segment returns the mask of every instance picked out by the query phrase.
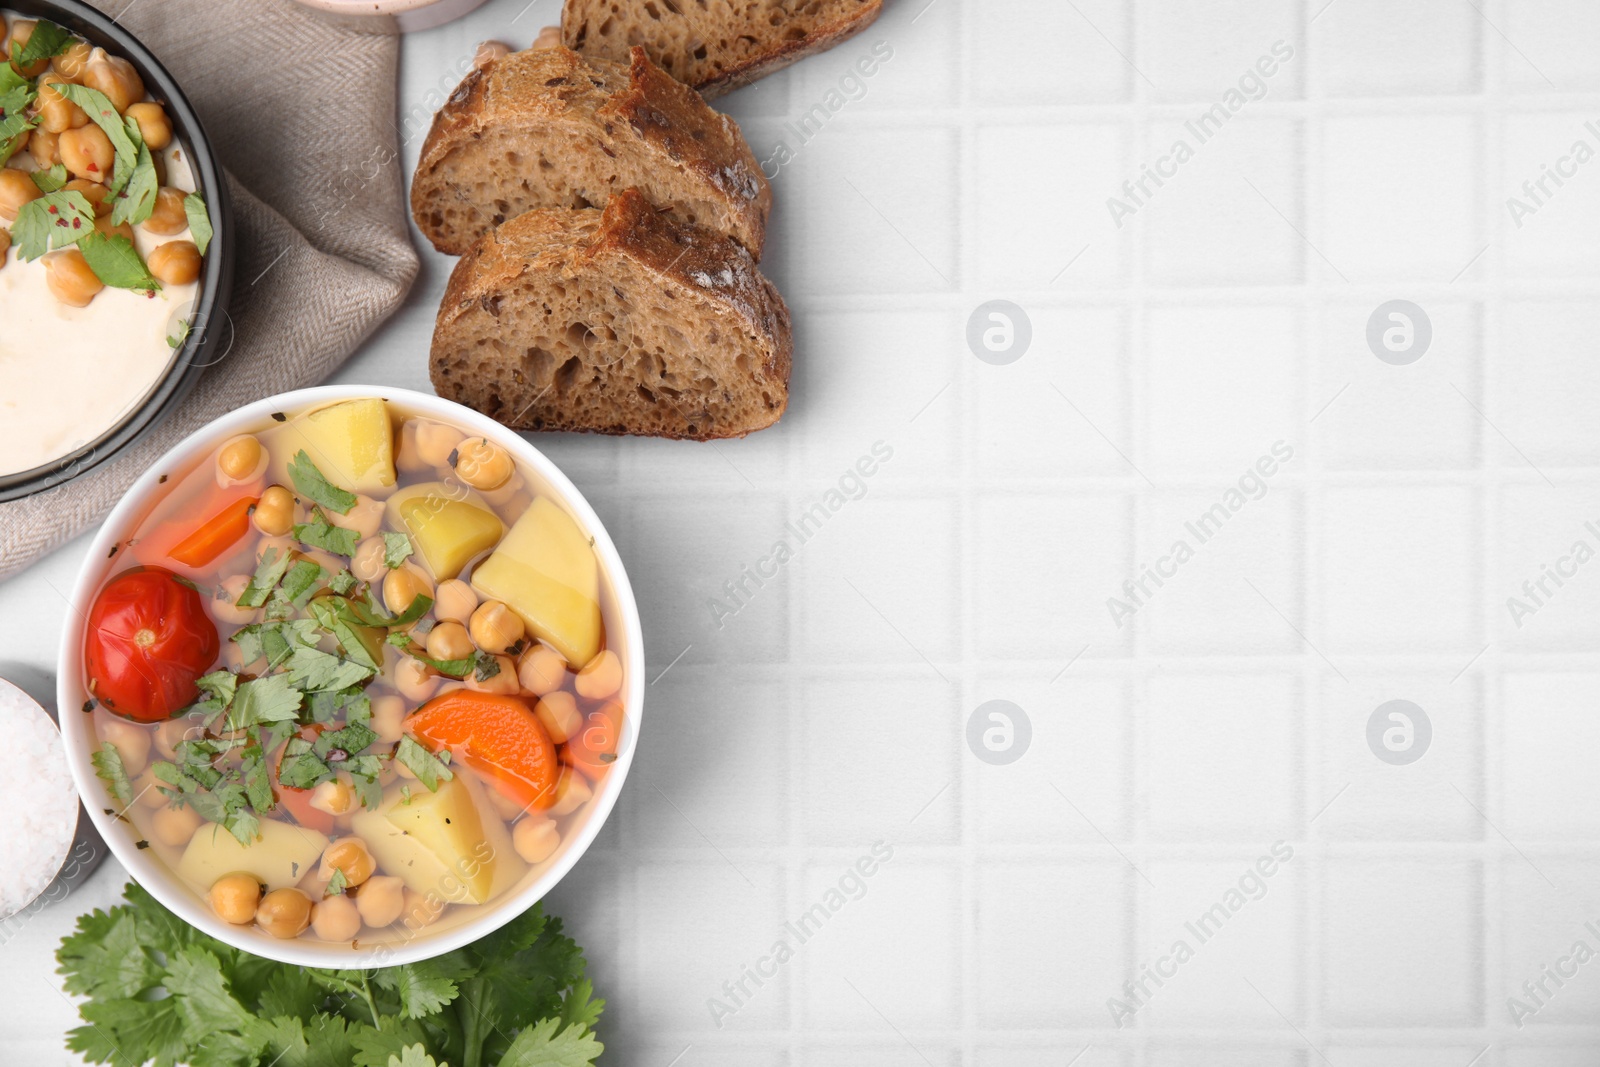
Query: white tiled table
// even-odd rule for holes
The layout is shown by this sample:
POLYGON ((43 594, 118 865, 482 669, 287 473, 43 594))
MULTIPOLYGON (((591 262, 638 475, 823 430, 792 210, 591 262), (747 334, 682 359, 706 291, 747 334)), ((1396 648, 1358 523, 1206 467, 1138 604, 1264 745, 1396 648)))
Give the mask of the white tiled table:
MULTIPOLYGON (((1586 964, 1519 1028, 1508 1006, 1600 918, 1599 562, 1583 566, 1517 627, 1506 603, 1600 521, 1600 284, 1600 162, 1586 162, 1518 226, 1505 202, 1582 139, 1598 152, 1600 7, 1572 0, 1269 0, 1245 4, 1092 0, 896 0, 869 34, 727 100, 764 160, 786 142, 767 268, 794 308, 797 343, 791 412, 777 429, 719 446, 569 438, 539 439, 593 501, 627 559, 647 627, 649 723, 626 795, 598 844, 550 901, 586 948, 607 1008, 608 1062, 631 1064, 1254 1065, 1573 1067, 1600 1062, 1600 961, 1586 964), (725 591, 877 444, 891 450, 776 573, 735 601, 725 591), (980 362, 964 340, 973 309, 1000 298, 1027 310, 1033 345, 1009 366, 980 362), (1421 761, 1391 766, 1367 747, 1368 716, 1396 697, 1426 709, 1434 735, 1421 761), (1032 744, 1015 764, 981 763, 965 742, 968 715, 994 698, 1026 709, 1032 744), (1368 316, 1394 298, 1422 306, 1434 338, 1417 363, 1390 366, 1367 348, 1368 316), (1205 143, 1187 129, 1281 40, 1292 53, 1205 143), (1158 564, 1172 574, 1119 629, 1106 602, 1158 564), (1117 227, 1106 204, 1145 163, 1168 173, 1117 227), (1279 441, 1293 450, 1236 510, 1225 495, 1279 441), (710 1002, 756 965, 772 974, 717 1025, 710 1002), (841 105, 802 144, 793 126, 839 87, 841 105), (1204 545, 1185 528, 1220 501, 1230 516, 1204 545), (1150 991, 1119 1029, 1112 1008, 1128 980, 1150 991), (879 43, 893 54, 858 84, 841 81, 879 43), (881 840, 893 856, 857 882, 847 872, 881 840), (830 916, 803 941, 785 929, 819 903, 830 916), (760 963, 786 937, 793 958, 760 963), (1182 136, 1193 156, 1162 165, 1182 136), (1162 565, 1182 537, 1193 557, 1162 565)), ((51 951, 78 911, 114 899, 122 872, 108 869, 5 945, 0 1061, 54 1064, 74 1011, 55 989, 51 951)), ((430 113, 482 37, 522 44, 555 15, 556 0, 494 0, 467 21, 406 41, 401 110, 409 166, 430 113)), ((48 668, 81 543, 0 587, 0 659, 48 668)), ((425 349, 449 262, 430 253, 408 305, 341 373, 340 380, 426 388, 425 349)))

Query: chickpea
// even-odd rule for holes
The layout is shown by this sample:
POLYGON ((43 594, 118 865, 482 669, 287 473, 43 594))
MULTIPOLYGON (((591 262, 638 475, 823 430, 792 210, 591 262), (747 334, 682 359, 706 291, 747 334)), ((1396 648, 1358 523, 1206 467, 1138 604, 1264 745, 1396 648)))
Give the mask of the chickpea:
POLYGON ((475 671, 465 678, 465 685, 468 690, 509 696, 519 694, 520 688, 515 662, 510 656, 498 655, 494 657, 499 668, 497 672, 485 680, 480 680, 475 671))
POLYGON ((622 670, 620 660, 614 651, 608 649, 601 652, 580 670, 574 682, 574 687, 578 694, 588 699, 602 699, 615 693, 620 689, 622 681, 622 670))
POLYGON ((325 513, 330 524, 355 531, 360 538, 371 538, 377 535, 381 527, 385 512, 385 504, 381 501, 358 494, 356 503, 346 515, 331 511, 325 513))
POLYGON ((155 730, 155 746, 168 761, 177 759, 176 746, 184 741, 197 739, 203 734, 203 724, 188 716, 163 721, 155 730))
POLYGON ((502 820, 509 822, 516 819, 524 813, 524 806, 513 798, 505 794, 491 781, 485 791, 491 805, 502 820))
POLYGON ((103 725, 100 732, 103 741, 111 744, 118 753, 125 769, 130 778, 137 776, 145 767, 152 741, 150 732, 147 728, 113 718, 103 725))
POLYGON ((113 224, 109 215, 95 219, 94 229, 104 236, 122 236, 131 243, 134 241, 134 232, 131 225, 125 221, 119 224, 113 224))
POLYGON ((438 676, 429 673, 427 667, 418 660, 406 655, 396 665, 393 685, 401 695, 414 702, 419 703, 426 701, 432 695, 439 683, 438 676))
POLYGON ((107 135, 98 125, 91 125, 65 130, 59 133, 58 148, 62 162, 73 175, 95 181, 104 181, 111 175, 115 154, 114 149, 107 135))
POLYGON ((557 818, 570 814, 592 798, 592 790, 586 778, 580 773, 569 767, 563 766, 556 784, 556 802, 545 812, 548 816, 557 818))
POLYGON ((358 543, 356 551, 351 558, 350 571, 357 579, 371 583, 379 580, 385 573, 385 559, 386 547, 382 537, 370 536, 358 543))
POLYGON ((235 437, 226 442, 219 451, 217 461, 220 473, 229 481, 241 481, 249 479, 257 473, 265 452, 255 435, 245 434, 235 437))
POLYGON ((151 273, 165 285, 185 285, 197 281, 201 267, 201 257, 197 247, 192 241, 180 240, 165 243, 152 250, 147 259, 147 266, 151 273))
POLYGON ((388 572, 383 581, 383 596, 385 605, 391 613, 398 614, 406 610, 417 596, 426 596, 432 599, 433 589, 431 581, 414 565, 408 564, 388 572))
POLYGON ((130 61, 110 54, 96 47, 92 52, 81 74, 82 85, 105 94, 119 113, 125 113, 133 103, 142 100, 145 95, 145 88, 141 78, 130 61))
POLYGON ((256 923, 268 934, 279 939, 291 939, 297 937, 309 926, 313 905, 310 897, 299 888, 279 888, 268 893, 261 900, 255 914, 256 923))
POLYGON ((76 177, 65 185, 64 190, 81 193, 93 207, 96 218, 110 215, 113 206, 109 199, 110 193, 108 186, 97 181, 76 177))
POLYGON ((473 487, 482 490, 493 490, 506 482, 514 472, 514 464, 508 452, 483 437, 467 439, 457 449, 455 468, 462 480, 473 487))
POLYGON ((238 626, 246 625, 257 621, 258 609, 240 607, 237 602, 250 580, 250 575, 238 574, 225 579, 217 588, 213 595, 211 603, 212 614, 221 622, 238 626))
POLYGON ((43 195, 28 173, 14 168, 0 169, 0 217, 13 222, 23 206, 43 195))
POLYGON ((473 644, 466 627, 455 621, 446 621, 438 624, 428 634, 426 640, 426 649, 429 657, 436 660, 458 660, 470 657, 473 651, 473 644))
POLYGON ((47 74, 40 77, 37 83, 38 96, 35 106, 41 128, 48 132, 58 134, 70 129, 80 128, 88 124, 89 118, 86 112, 51 86, 68 82, 58 75, 47 74))
POLYGON ((535 644, 520 656, 518 672, 520 682, 525 689, 537 696, 543 696, 561 688, 565 679, 567 665, 560 653, 543 644, 535 644))
POLYGON ((369 927, 380 928, 390 925, 399 918, 404 904, 403 882, 398 876, 378 875, 371 878, 361 886, 355 898, 356 907, 363 922, 369 927))
POLYGON ((350 782, 336 778, 318 784, 313 790, 308 802, 312 808, 334 815, 343 815, 352 811, 356 806, 356 794, 350 782))
POLYGON ((470 634, 477 646, 491 653, 505 653, 523 639, 526 625, 520 617, 500 601, 487 601, 474 611, 470 621, 470 634))
POLYGON ((237 925, 249 924, 256 915, 263 888, 254 875, 242 871, 220 877, 209 890, 208 899, 213 911, 226 922, 237 925))
POLYGON ((546 818, 531 815, 521 819, 514 825, 512 834, 515 851, 526 861, 531 864, 541 863, 555 853, 560 844, 560 836, 554 821, 546 818))
POLYGON ((168 804, 168 797, 160 791, 166 785, 148 769, 133 781, 136 804, 153 811, 168 804))
POLYGON ((141 224, 146 231, 161 236, 171 236, 183 232, 188 226, 187 216, 184 204, 185 192, 167 185, 159 189, 151 215, 141 224))
POLYGON ((487 40, 480 43, 475 53, 473 64, 474 69, 482 69, 510 52, 509 46, 499 41, 487 40))
POLYGON ((160 103, 148 102, 140 102, 129 105, 126 112, 127 117, 133 118, 139 126, 141 137, 145 145, 154 153, 166 148, 172 141, 173 132, 171 122, 160 103))
POLYGON ((583 718, 572 695, 564 690, 557 690, 544 695, 535 706, 535 714, 555 744, 563 744, 581 729, 583 718))
POLYGON ((294 525, 294 498, 288 489, 278 485, 272 485, 263 492, 253 512, 253 521, 258 530, 270 536, 282 536, 288 534, 294 525))
POLYGON ((60 162, 59 149, 59 135, 36 127, 32 132, 28 142, 27 148, 36 165, 41 169, 49 169, 60 162))
POLYGON ((402 914, 406 928, 414 931, 430 925, 440 918, 446 906, 446 902, 433 894, 422 894, 408 887, 403 891, 402 914))
POLYGON ((152 834, 160 843, 174 847, 181 847, 187 844, 202 823, 201 817, 189 806, 182 807, 165 807, 155 812, 152 818, 152 834))
POLYGON ((442 621, 454 621, 466 625, 478 603, 477 594, 468 583, 460 579, 450 579, 439 583, 433 610, 436 617, 442 621))
POLYGON ((311 927, 316 936, 322 940, 332 942, 349 942, 359 934, 362 922, 356 903, 343 894, 325 897, 314 905, 312 910, 311 927))
POLYGON ((450 456, 464 440, 464 436, 460 431, 441 423, 419 420, 414 423, 414 435, 418 456, 427 465, 442 469, 448 468, 450 456))
MULTIPOLYGON (((36 25, 36 20, 15 19, 11 25, 9 47, 7 53, 8 58, 20 52, 30 39, 36 25)), ((50 60, 46 58, 29 64, 25 67, 18 68, 26 78, 36 78, 49 67, 50 60)))
POLYGON ((358 886, 367 880, 374 872, 376 864, 364 841, 357 837, 344 837, 327 846, 322 856, 318 874, 323 879, 331 879, 335 870, 343 871, 347 886, 358 886))
POLYGON ((0 229, 0 267, 4 267, 6 253, 8 252, 11 242, 10 234, 8 230, 0 229))
POLYGON ((405 703, 399 696, 385 695, 371 699, 371 719, 369 725, 377 734, 381 742, 391 744, 398 743, 403 733, 402 725, 407 713, 405 703))
POLYGON ((75 248, 69 248, 48 254, 42 258, 46 271, 46 285, 59 302, 74 307, 86 307, 105 286, 94 273, 81 253, 75 248))
POLYGON ((563 46, 563 40, 560 26, 543 26, 531 45, 530 49, 558 48, 563 46))
POLYGON ((82 76, 93 48, 85 41, 75 40, 66 50, 52 59, 52 66, 59 75, 68 82, 77 83, 82 76))

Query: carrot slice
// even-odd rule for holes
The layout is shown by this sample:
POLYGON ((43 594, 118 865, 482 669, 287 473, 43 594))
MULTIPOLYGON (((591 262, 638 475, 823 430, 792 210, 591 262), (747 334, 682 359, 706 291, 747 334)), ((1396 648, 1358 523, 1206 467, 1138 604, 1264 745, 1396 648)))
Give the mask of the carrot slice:
POLYGON ((250 528, 250 512, 257 502, 257 497, 243 497, 232 502, 179 543, 169 553, 170 558, 192 567, 200 567, 210 563, 247 534, 250 528))
MULTIPOLYGON (((334 815, 311 806, 312 789, 284 785, 278 779, 278 772, 287 747, 286 743, 277 749, 271 763, 271 784, 276 800, 291 813, 300 825, 330 836, 334 828, 334 815)), ((314 741, 326 727, 320 723, 302 727, 298 733, 301 738, 308 741, 314 741)))
POLYGON ((596 782, 605 775, 616 760, 622 724, 622 706, 614 701, 608 701, 599 708, 585 713, 580 727, 562 748, 562 760, 578 769, 592 782, 596 782))
POLYGON ((526 806, 541 809, 553 806, 559 766, 551 739, 526 702, 515 697, 457 689, 428 701, 405 721, 403 728, 433 753, 448 748, 462 763, 500 785, 509 796, 526 806))

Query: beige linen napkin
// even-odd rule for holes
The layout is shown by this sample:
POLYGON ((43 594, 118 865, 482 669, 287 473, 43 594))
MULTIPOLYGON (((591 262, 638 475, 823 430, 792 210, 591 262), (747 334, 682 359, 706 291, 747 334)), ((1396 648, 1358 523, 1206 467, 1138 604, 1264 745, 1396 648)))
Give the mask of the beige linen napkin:
POLYGON ((235 280, 230 312, 235 337, 227 355, 207 371, 188 399, 156 429, 119 457, 57 489, 0 505, 0 579, 99 522, 132 481, 183 436, 223 413, 267 395, 316 383, 332 373, 402 301, 419 264, 409 241, 395 123, 397 36, 333 25, 287 0, 90 0, 132 31, 174 75, 197 110, 229 176, 236 240, 235 280))

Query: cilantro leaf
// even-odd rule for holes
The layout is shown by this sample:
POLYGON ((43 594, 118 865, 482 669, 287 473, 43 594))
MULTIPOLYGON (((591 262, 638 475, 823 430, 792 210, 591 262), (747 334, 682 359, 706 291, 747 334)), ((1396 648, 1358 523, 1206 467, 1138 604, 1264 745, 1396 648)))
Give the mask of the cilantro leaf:
POLYGON ((330 878, 325 889, 324 896, 342 895, 348 884, 347 880, 342 868, 335 867, 333 874, 330 878))
POLYGON ((247 729, 260 724, 294 719, 302 702, 302 694, 290 684, 288 676, 281 674, 273 674, 246 682, 239 686, 229 716, 229 730, 247 729))
POLYGON ((238 686, 238 676, 229 671, 219 670, 207 674, 196 680, 196 685, 224 707, 232 702, 238 686))
POLYGON ((585 1027, 571 1026, 558 1030, 562 1021, 555 1018, 545 1018, 519 1032, 499 1062, 499 1067, 588 1067, 605 1049, 585 1027))
POLYGON ((44 59, 51 58, 64 52, 74 41, 73 35, 62 27, 46 19, 38 19, 27 43, 11 57, 11 64, 18 72, 44 59))
POLYGON ((324 569, 313 560, 301 559, 294 563, 282 580, 281 589, 287 600, 299 606, 303 605, 302 598, 311 591, 325 574, 324 569))
POLYGON ((17 245, 19 257, 25 261, 36 260, 47 252, 74 244, 95 233, 93 207, 82 193, 61 189, 29 202, 20 208, 11 229, 13 239, 17 245))
POLYGON ((349 603, 341 598, 325 597, 312 602, 310 611, 315 622, 333 636, 346 656, 351 660, 375 671, 381 666, 381 661, 374 648, 363 639, 362 626, 352 621, 346 610, 349 603))
POLYGON ((375 672, 373 668, 335 656, 312 647, 296 647, 287 662, 286 677, 290 683, 309 692, 321 692, 345 689, 372 677, 375 672))
POLYGON ((213 235, 213 230, 205 202, 200 192, 192 192, 185 197, 184 206, 192 240, 201 255, 205 255, 213 235))
POLYGON ((313 507, 310 522, 294 525, 290 533, 295 539, 306 545, 348 557, 354 554, 359 539, 356 531, 333 525, 327 521, 325 514, 319 508, 313 507))
POLYGON ((291 557, 289 552, 274 547, 267 549, 260 559, 256 571, 236 602, 237 606, 255 608, 264 606, 271 592, 278 584, 288 567, 291 557))
POLYGON ((358 583, 358 579, 347 569, 341 569, 338 573, 332 576, 328 585, 333 592, 342 596, 347 593, 358 583))
POLYGON ((130 136, 124 120, 108 97, 99 91, 84 86, 62 82, 53 84, 53 89, 84 110, 88 117, 106 133, 115 151, 113 175, 107 183, 113 195, 122 192, 136 168, 139 157, 139 149, 130 136))
POLYGON ((400 740, 396 749, 394 758, 406 767, 431 791, 437 791, 440 780, 447 781, 454 777, 450 769, 433 754, 419 744, 409 735, 403 735, 400 740))
POLYGON ((412 544, 409 537, 404 533, 385 531, 382 535, 385 548, 384 564, 389 569, 396 569, 403 565, 413 552, 412 544))
POLYGON ((126 809, 133 801, 133 790, 119 751, 109 742, 102 742, 101 746, 90 758, 98 776, 102 779, 119 805, 126 809))
POLYGON ((302 448, 288 464, 288 471, 298 494, 329 510, 346 515, 357 503, 356 495, 329 483, 306 452, 302 448))
POLYGON ((38 189, 43 193, 55 192, 65 186, 69 179, 67 170, 64 165, 59 163, 46 170, 39 170, 32 172, 30 176, 38 189))
POLYGON ((496 656, 479 654, 475 658, 474 674, 478 682, 483 683, 488 681, 499 674, 502 671, 496 656))
POLYGON ((148 292, 160 291, 164 286, 149 270, 128 238, 118 234, 107 235, 93 230, 78 241, 79 249, 93 272, 100 281, 109 287, 148 292))
POLYGON ((135 163, 125 190, 112 202, 111 225, 118 225, 124 222, 136 225, 149 219, 155 207, 159 185, 156 169, 149 148, 144 144, 136 119, 126 117, 124 121, 129 139, 138 146, 135 163))
POLYGON ((17 89, 32 90, 32 81, 6 63, 0 62, 0 97, 17 89))

